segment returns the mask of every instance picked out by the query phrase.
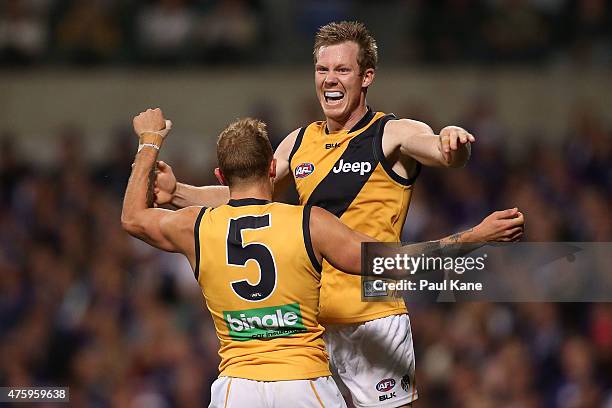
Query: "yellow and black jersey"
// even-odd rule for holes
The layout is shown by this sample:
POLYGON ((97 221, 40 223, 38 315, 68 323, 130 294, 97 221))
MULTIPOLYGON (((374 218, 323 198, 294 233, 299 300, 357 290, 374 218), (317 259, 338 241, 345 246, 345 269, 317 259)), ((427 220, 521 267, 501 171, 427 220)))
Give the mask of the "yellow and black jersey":
POLYGON ((220 343, 220 375, 262 381, 272 381, 306 379, 329 375, 328 359, 322 337, 323 327, 317 322, 321 269, 311 245, 309 225, 310 207, 295 206, 255 199, 230 200, 228 204, 212 209, 202 208, 195 225, 196 259, 195 273, 214 323, 220 343))
MULTIPOLYGON (((315 122, 300 129, 289 160, 301 204, 319 206, 339 217, 347 226, 384 242, 398 242, 411 199, 412 187, 421 166, 417 163, 413 176, 407 180, 394 172, 384 156, 382 146, 382 137, 385 124, 396 117, 368 109, 367 114, 352 129, 329 133, 326 128, 326 122, 315 122)), ((345 274, 335 269, 324 260, 323 267, 319 320, 324 323, 355 323, 407 312, 402 299, 386 302, 362 302, 361 277, 345 274)))

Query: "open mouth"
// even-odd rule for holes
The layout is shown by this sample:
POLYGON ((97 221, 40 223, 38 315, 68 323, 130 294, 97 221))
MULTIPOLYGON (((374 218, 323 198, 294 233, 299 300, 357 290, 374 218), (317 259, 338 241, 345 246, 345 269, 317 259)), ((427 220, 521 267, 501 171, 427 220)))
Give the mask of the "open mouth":
POLYGON ((328 92, 324 92, 324 95, 326 103, 332 105, 340 103, 343 99, 345 94, 339 91, 326 91, 328 92))

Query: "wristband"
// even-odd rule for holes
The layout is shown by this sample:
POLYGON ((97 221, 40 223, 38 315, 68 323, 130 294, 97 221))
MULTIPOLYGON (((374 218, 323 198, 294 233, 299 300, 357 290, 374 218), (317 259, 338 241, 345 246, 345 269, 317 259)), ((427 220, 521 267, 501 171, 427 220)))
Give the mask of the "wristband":
POLYGON ((137 152, 139 152, 145 147, 152 147, 159 151, 160 150, 160 146, 157 145, 152 143, 142 143, 140 144, 139 144, 137 152))

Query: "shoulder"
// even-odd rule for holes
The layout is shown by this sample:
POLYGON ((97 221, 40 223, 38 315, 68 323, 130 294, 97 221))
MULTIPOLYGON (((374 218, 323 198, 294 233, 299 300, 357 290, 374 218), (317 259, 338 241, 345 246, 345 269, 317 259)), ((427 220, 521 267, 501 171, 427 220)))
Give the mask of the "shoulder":
POLYGON ((334 223, 338 221, 337 217, 328 211, 320 207, 316 206, 311 206, 309 211, 310 213, 310 225, 311 231, 312 229, 324 231, 327 227, 328 228, 334 223))
POLYGON ((277 148, 275 152, 275 157, 278 159, 282 158, 286 160, 288 159, 289 155, 293 148, 295 144, 297 138, 300 132, 301 128, 297 128, 286 136, 281 142, 277 148))
POLYGON ((174 234, 186 231, 193 232, 196 221, 204 214, 205 207, 197 206, 191 206, 172 212, 162 219, 160 226, 165 234, 174 234))

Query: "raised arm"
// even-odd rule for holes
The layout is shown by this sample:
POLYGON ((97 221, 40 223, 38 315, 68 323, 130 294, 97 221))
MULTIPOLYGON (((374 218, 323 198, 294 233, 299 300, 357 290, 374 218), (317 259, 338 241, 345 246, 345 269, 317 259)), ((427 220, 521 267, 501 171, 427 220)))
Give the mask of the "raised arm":
POLYGON ((448 126, 442 129, 439 135, 435 134, 429 126, 421 122, 408 119, 401 119, 388 121, 385 126, 383 140, 383 150, 386 157, 393 157, 398 151, 401 156, 410 157, 427 166, 462 167, 467 163, 470 155, 470 143, 476 142, 474 136, 463 129, 455 126, 448 126))
POLYGON ((200 208, 191 207, 178 211, 172 211, 148 207, 147 198, 149 186, 149 175, 156 161, 160 149, 164 139, 171 127, 171 122, 164 120, 161 110, 157 109, 150 109, 134 118, 134 128, 140 139, 139 151, 136 155, 132 171, 125 194, 121 218, 122 227, 131 235, 142 240, 155 247, 170 252, 179 252, 186 255, 193 267, 195 263, 195 251, 193 229, 200 208))
MULTIPOLYGON (((183 183, 178 182, 172 170, 171 166, 161 160, 157 165, 157 169, 154 192, 155 196, 155 203, 161 205, 169 203, 178 208, 182 208, 197 205, 209 207, 216 207, 227 203, 229 199, 229 189, 225 186, 204 186, 198 187, 183 183)), ((275 193, 281 192, 291 183, 289 160, 290 153, 293 148, 299 129, 297 129, 286 136, 276 150, 274 155, 277 165, 276 169, 275 188, 275 193)))

